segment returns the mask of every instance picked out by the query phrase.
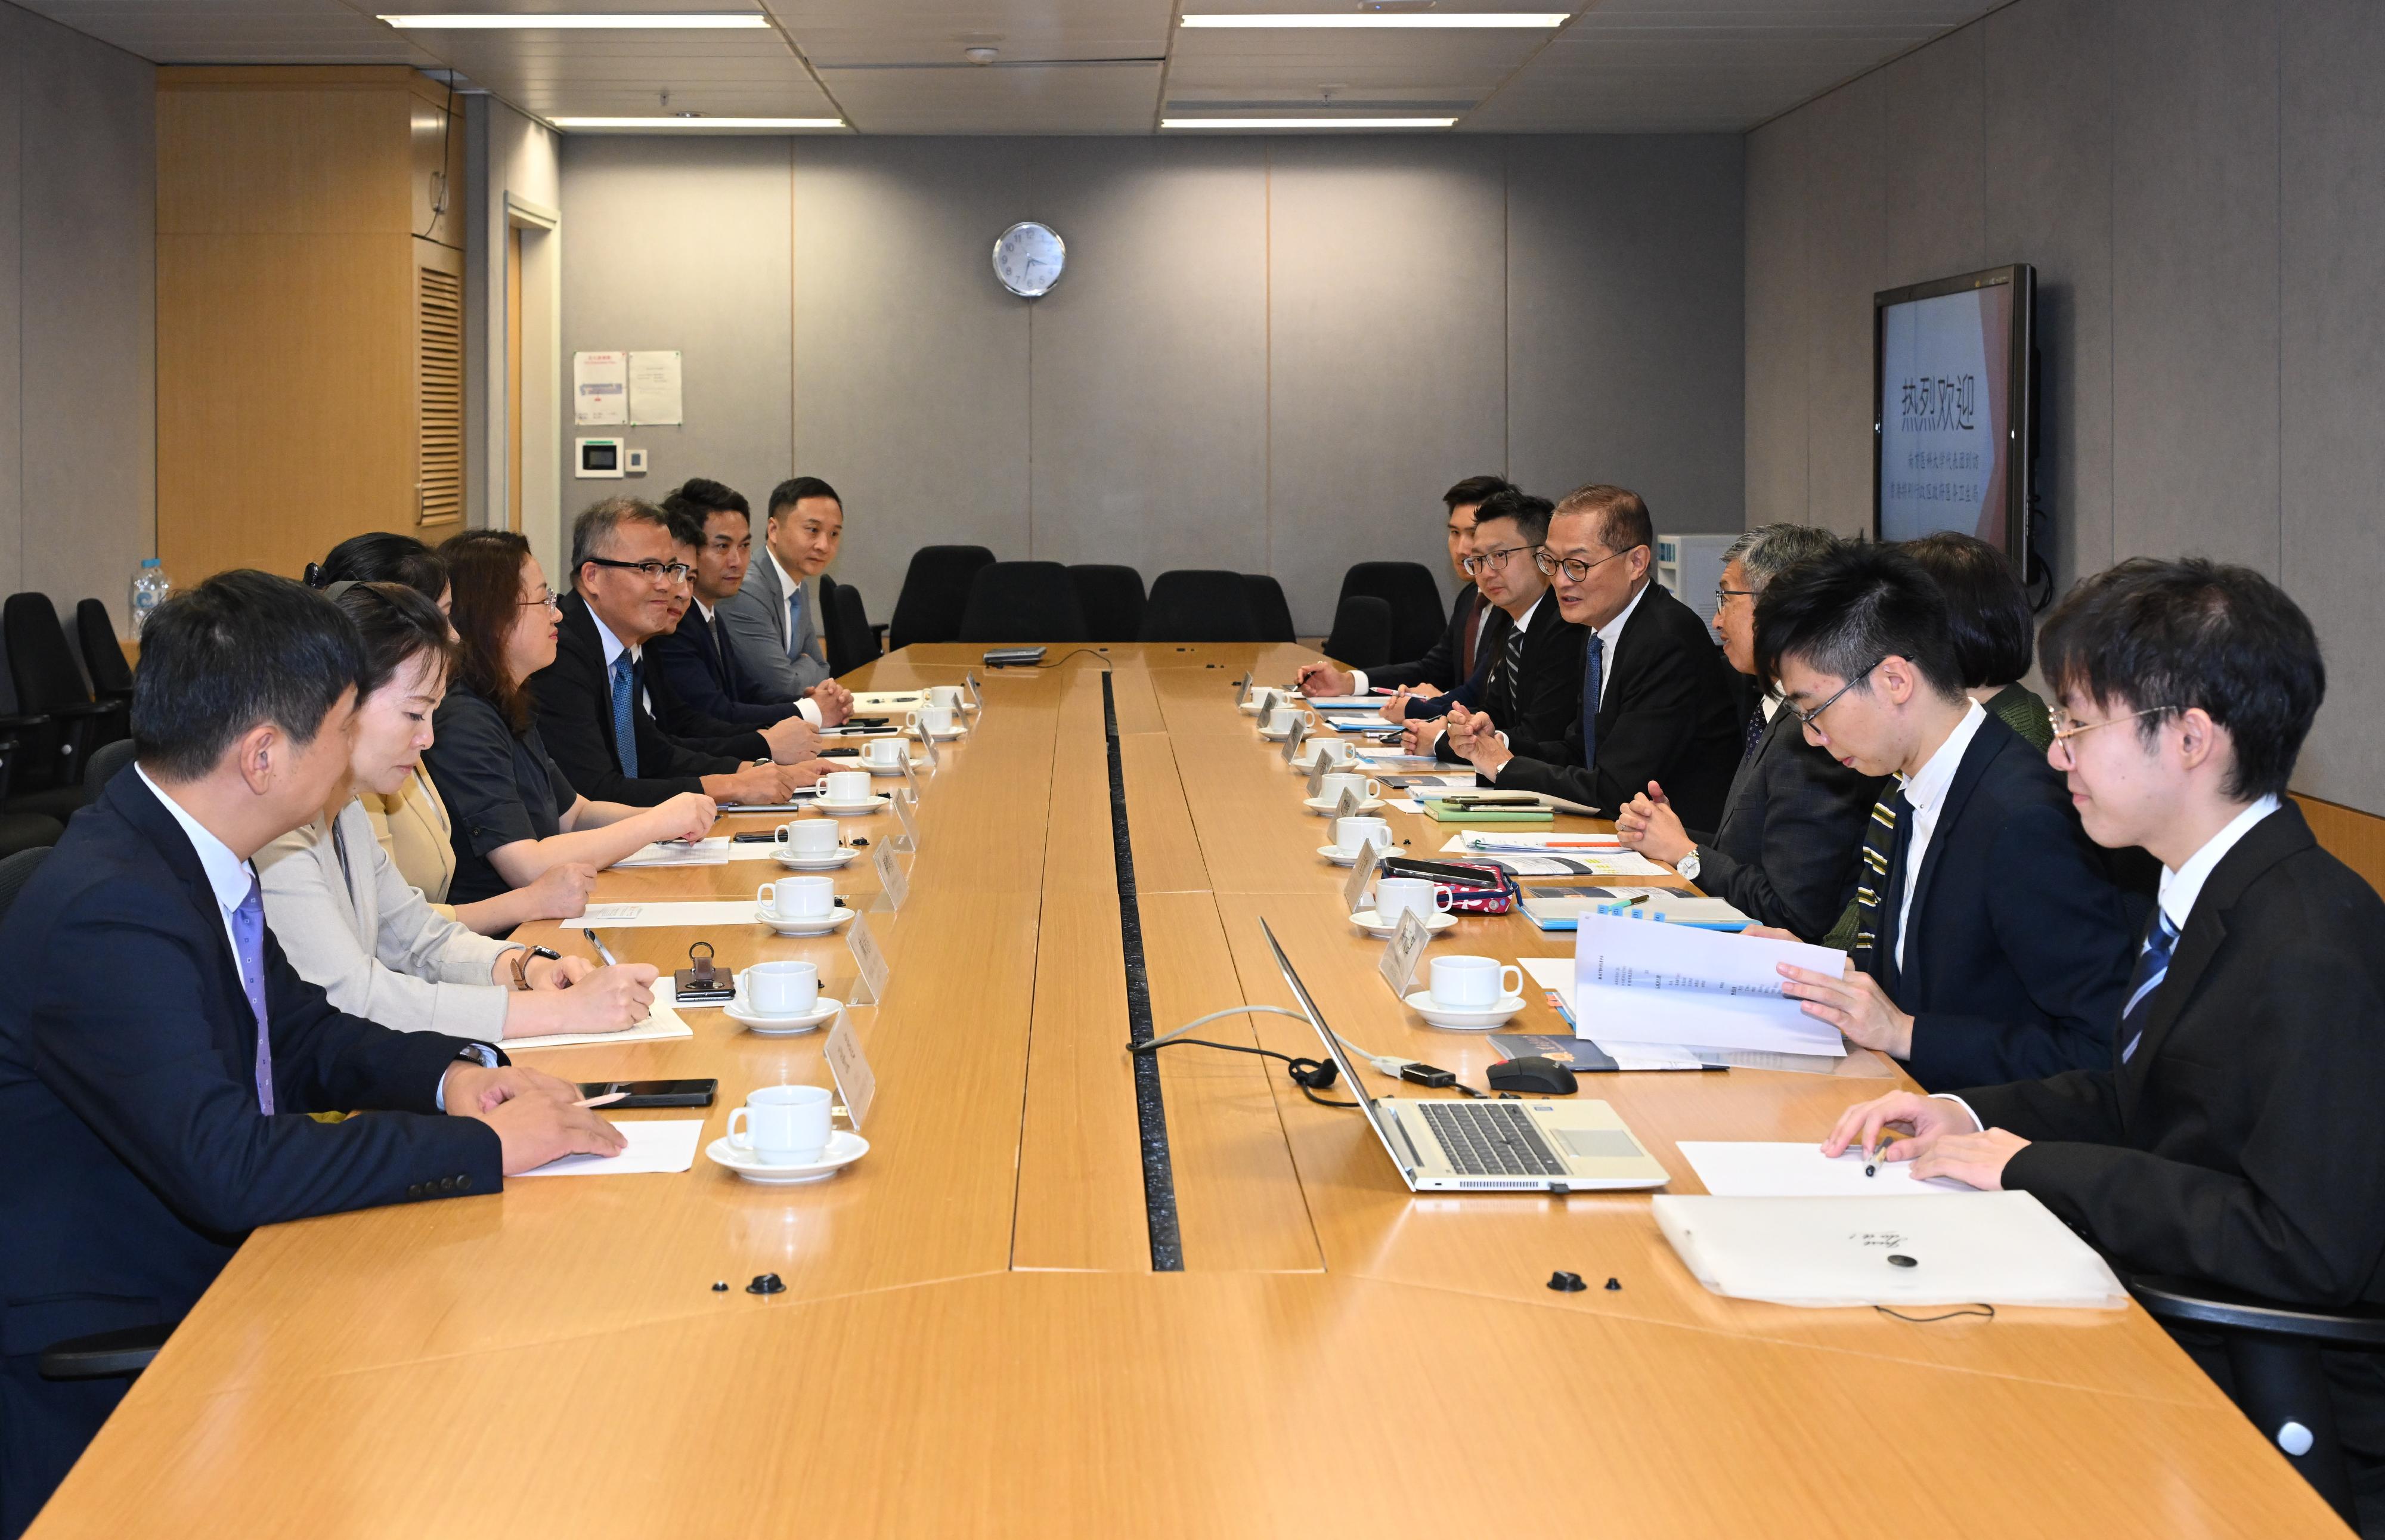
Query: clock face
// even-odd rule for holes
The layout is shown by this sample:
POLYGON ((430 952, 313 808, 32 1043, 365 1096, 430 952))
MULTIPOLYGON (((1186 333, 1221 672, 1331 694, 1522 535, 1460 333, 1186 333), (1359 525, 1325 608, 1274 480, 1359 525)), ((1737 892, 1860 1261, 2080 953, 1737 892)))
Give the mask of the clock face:
POLYGON ((1063 240, 1047 226, 1032 221, 1023 221, 1007 228, 997 240, 993 250, 993 267, 999 281, 1013 294, 1030 298, 1045 294, 1060 278, 1067 257, 1063 240))

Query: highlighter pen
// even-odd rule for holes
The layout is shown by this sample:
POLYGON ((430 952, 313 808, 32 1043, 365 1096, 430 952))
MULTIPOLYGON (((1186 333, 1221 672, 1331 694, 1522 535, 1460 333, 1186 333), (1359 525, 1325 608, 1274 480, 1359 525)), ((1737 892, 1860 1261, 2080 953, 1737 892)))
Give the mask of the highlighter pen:
POLYGON ((583 935, 596 951, 606 966, 618 966, 618 960, 599 938, 595 931, 592 929, 583 929, 583 935))

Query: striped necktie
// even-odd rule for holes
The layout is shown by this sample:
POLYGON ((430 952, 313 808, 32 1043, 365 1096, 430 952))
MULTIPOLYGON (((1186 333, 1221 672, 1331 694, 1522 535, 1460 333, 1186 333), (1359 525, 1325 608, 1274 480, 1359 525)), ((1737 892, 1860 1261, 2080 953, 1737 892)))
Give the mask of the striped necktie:
POLYGON ((2154 920, 2142 947, 2131 977, 2129 995, 2120 1018, 2120 1033, 2124 1045, 2119 1058, 2125 1065, 2139 1046, 2151 1009, 2152 999, 2166 978, 2179 933, 2165 912, 2156 908, 2154 920))
POLYGON ((1881 907, 1891 888, 1891 867, 1901 813, 1911 810, 1901 788, 1877 801, 1867 827, 1861 852, 1856 888, 1857 927, 1852 956, 1856 968, 1878 979, 1880 975, 1879 921, 1881 907))
MULTIPOLYGON (((1521 661, 1525 638, 1525 628, 1519 623, 1512 623, 1504 646, 1500 669, 1503 715, 1512 717, 1520 694, 1519 683, 1521 661)), ((1490 703, 1486 700, 1481 704, 1487 708, 1490 703)))
POLYGON ((634 778, 638 775, 637 754, 632 708, 634 684, 632 661, 626 649, 617 656, 611 668, 611 706, 618 761, 623 776, 634 778))

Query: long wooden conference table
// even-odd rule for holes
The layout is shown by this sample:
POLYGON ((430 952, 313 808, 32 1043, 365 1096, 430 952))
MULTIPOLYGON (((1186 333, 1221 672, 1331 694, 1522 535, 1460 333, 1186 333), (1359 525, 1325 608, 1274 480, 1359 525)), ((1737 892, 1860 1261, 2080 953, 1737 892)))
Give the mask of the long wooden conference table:
MULTIPOLYGON (((1272 1060, 1180 1046, 1155 1056, 1165 1118, 1138 1113, 1123 916, 1139 929, 1151 1021, 1162 1032, 1222 1007, 1291 1002, 1258 926, 1267 920, 1334 1026, 1370 1049, 1428 1059, 1481 1085, 1488 1044, 1426 1027, 1386 991, 1294 779, 1234 704, 1232 680, 1289 681, 1298 648, 1146 645, 983 678, 985 710, 924 787, 906 901, 868 915, 893 969, 883 1004, 851 1015, 878 1079, 864 1159, 821 1185, 752 1186, 701 1157, 684 1174, 509 1182, 505 1192, 278 1225, 255 1233, 139 1382, 32 1530, 33 1535, 1214 1535, 1426 1534, 2185 1536, 2345 1534, 2331 1513, 2142 1311, 2006 1310, 1929 1321, 1734 1302, 1698 1286, 1663 1242, 1645 1196, 1412 1196, 1357 1114, 1308 1104, 1272 1060), (1119 803, 1130 835, 1130 887, 1112 837, 1119 803), (1556 1269, 1591 1280, 1588 1293, 1551 1292, 1556 1269)), ((1667 1164, 1673 1192, 1701 1192, 1678 1139, 1817 1139, 1841 1108, 1887 1081, 1740 1070, 1589 1081, 1667 1164)), ((520 1060, 571 1079, 718 1077, 707 1142, 755 1085, 829 1082, 819 1038, 753 1036, 717 1010, 687 1009, 693 1039, 525 1051, 520 1060)), ((618 955, 673 970, 700 938, 730 963, 805 957, 841 999, 855 977, 845 943, 736 926, 607 932, 618 955)), ((606 873, 598 902, 744 897, 777 868, 755 862, 606 873)), ((909 647, 847 681, 860 689, 958 682, 977 648, 909 647)), ((1434 945, 1511 959, 1570 947, 1513 917, 1467 919, 1434 945)), ((1267 1015, 1220 1020, 1203 1034, 1315 1056, 1305 1022, 1267 1015)), ((867 860, 838 879, 855 907, 878 895, 867 860)), ((1397 835, 1421 851, 1441 826, 1393 814, 1397 835)), ((1537 999, 1511 1030, 1564 1030, 1537 999)), ((586 954, 577 927, 539 926, 538 938, 586 954)), ((896 833, 884 814, 849 828, 876 841, 896 833)))

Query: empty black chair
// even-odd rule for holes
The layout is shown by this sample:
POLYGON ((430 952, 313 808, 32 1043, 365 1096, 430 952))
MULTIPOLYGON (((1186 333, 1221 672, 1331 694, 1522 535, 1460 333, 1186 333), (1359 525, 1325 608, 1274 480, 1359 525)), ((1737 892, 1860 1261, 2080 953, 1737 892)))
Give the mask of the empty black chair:
POLYGON ((1185 643, 1210 642, 1243 643, 1262 641, 1258 621, 1251 607, 1246 585, 1239 573, 1211 570, 1178 570, 1161 573, 1151 587, 1139 639, 1147 642, 1185 643))
POLYGON ((1343 598, 1337 609, 1333 629, 1323 645, 1324 654, 1346 668, 1377 669, 1391 661, 1392 613, 1387 601, 1365 595, 1343 598))
POLYGON ((132 672, 115 632, 114 622, 105 605, 97 598, 84 598, 77 606, 77 632, 85 669, 95 696, 102 701, 130 700, 132 693, 132 672))
POLYGON ((989 548, 974 545, 934 545, 918 548, 911 559, 893 616, 889 636, 889 647, 897 649, 913 644, 948 642, 958 639, 961 620, 975 573, 996 559, 989 548))
POLYGON ((1415 562, 1378 561, 1356 563, 1346 571, 1339 597, 1375 596, 1389 603, 1392 616, 1392 657, 1396 660, 1421 657, 1445 632, 1449 614, 1430 569, 1415 562))
POLYGON ((84 768, 84 789, 88 799, 95 800, 107 783, 134 758, 135 743, 129 737, 113 741, 94 750, 84 768))
POLYGON ((50 853, 48 846, 25 848, 0 859, 0 920, 4 919, 24 889, 36 874, 50 853))
POLYGON ((1065 565, 1048 561, 998 561, 980 569, 973 578, 956 641, 974 644, 1085 643, 1088 632, 1075 586, 1065 565))
POLYGON ((1285 595, 1278 580, 1267 574, 1243 574, 1242 579, 1261 641, 1283 643, 1296 642, 1297 635, 1285 595))
POLYGON ((1088 641, 1097 644, 1139 641, 1147 595, 1141 573, 1132 567, 1114 565, 1088 564, 1069 566, 1068 570, 1086 624, 1088 641))
POLYGON ((868 620, 858 588, 835 582, 824 575, 820 586, 824 640, 832 674, 842 676, 876 659, 881 653, 879 635, 868 620))
POLYGON ((81 768, 92 748, 129 732, 129 709, 123 702, 96 702, 92 697, 49 597, 40 593, 13 594, 0 608, 0 633, 5 635, 9 670, 21 713, 49 719, 48 732, 31 731, 20 736, 26 751, 18 759, 15 780, 20 793, 64 789, 79 794, 81 768))

